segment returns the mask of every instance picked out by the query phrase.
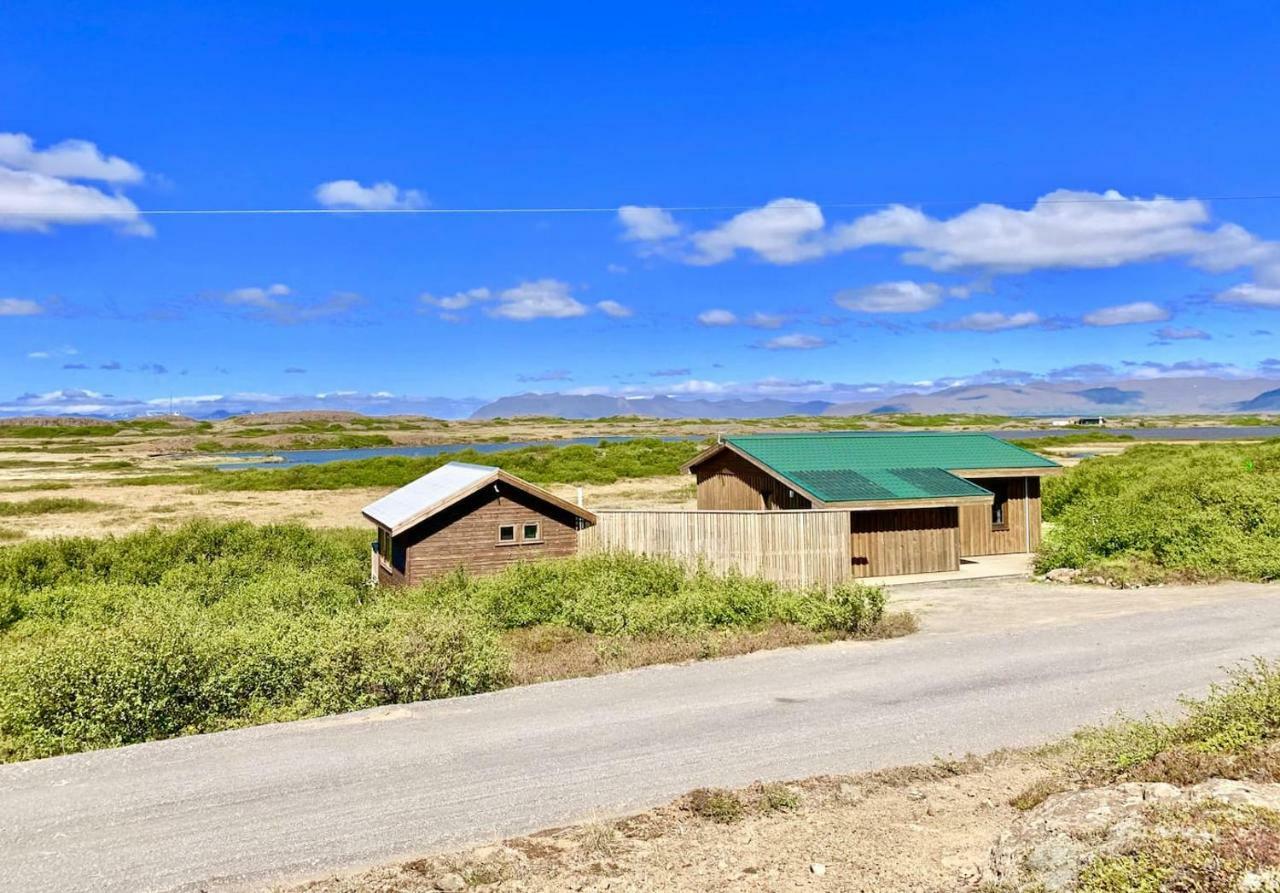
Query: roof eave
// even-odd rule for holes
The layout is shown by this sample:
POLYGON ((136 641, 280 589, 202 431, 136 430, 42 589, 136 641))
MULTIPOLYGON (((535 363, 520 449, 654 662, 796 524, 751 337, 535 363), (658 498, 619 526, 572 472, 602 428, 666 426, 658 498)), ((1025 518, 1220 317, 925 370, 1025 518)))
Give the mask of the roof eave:
POLYGON ((682 471, 689 472, 697 465, 726 450, 738 456, 795 492, 809 500, 817 507, 823 507, 829 504, 786 475, 743 450, 728 442, 720 442, 705 450, 682 466, 682 471))
POLYGON ((493 484, 504 483, 563 510, 594 525, 597 521, 596 515, 582 507, 562 499, 541 488, 499 469, 494 472, 451 494, 446 498, 425 507, 408 518, 395 525, 390 525, 362 511, 363 516, 377 526, 389 531, 392 536, 397 536, 427 520, 434 515, 493 484))

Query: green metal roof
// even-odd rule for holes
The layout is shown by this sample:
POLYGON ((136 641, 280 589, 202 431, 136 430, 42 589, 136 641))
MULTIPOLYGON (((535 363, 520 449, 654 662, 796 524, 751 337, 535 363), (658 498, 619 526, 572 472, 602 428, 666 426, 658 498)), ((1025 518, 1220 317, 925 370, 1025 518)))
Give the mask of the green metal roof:
POLYGON ((989 495, 988 491, 951 473, 948 469, 1052 468, 1058 464, 985 433, 872 433, 852 432, 802 434, 730 436, 724 441, 794 483, 823 502, 942 498, 989 495))
POLYGON ((786 476, 800 485, 805 490, 824 502, 837 502, 903 499, 932 499, 954 497, 990 496, 990 491, 939 468, 868 468, 858 471, 839 469, 795 471, 786 476))

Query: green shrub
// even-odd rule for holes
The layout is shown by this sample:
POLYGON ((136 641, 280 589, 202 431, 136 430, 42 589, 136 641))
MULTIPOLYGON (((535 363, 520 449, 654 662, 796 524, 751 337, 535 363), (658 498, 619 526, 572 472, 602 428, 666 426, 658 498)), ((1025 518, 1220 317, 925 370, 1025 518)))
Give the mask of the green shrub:
POLYGON ((745 812, 745 805, 739 796, 731 790, 699 788, 689 794, 686 801, 688 810, 698 816, 720 824, 727 824, 735 822, 742 818, 745 812))
POLYGON ((15 517, 59 513, 88 512, 110 508, 112 506, 80 498, 50 497, 41 497, 35 499, 20 501, 0 501, 0 517, 15 517))
POLYGON ((320 531, 299 526, 203 522, 117 537, 38 540, 0 548, 0 759, 21 759, 387 704, 483 692, 511 684, 513 660, 501 643, 505 632, 520 629, 547 630, 547 641, 565 641, 553 631, 600 636, 599 648, 622 647, 628 639, 687 637, 787 623, 838 636, 862 634, 881 621, 884 592, 860 586, 793 592, 758 579, 687 571, 674 562, 637 556, 602 554, 513 566, 487 577, 455 573, 406 590, 368 586, 369 534, 364 531, 320 531))
MULTIPOLYGON (((1214 756, 1257 755, 1280 742, 1280 664, 1258 659, 1232 670, 1226 684, 1214 684, 1205 698, 1183 699, 1184 717, 1172 723, 1153 717, 1090 729, 1079 734, 1080 766, 1085 773, 1112 776, 1138 774, 1150 780, 1163 780, 1145 769, 1155 766, 1175 767, 1193 764, 1219 770, 1231 761, 1193 759, 1195 754, 1214 756)), ((1275 759, 1242 761, 1240 768, 1275 768, 1275 759)))
POLYGON ((598 445, 538 446, 484 453, 469 449, 427 457, 388 456, 273 469, 205 470, 201 472, 143 475, 115 482, 123 486, 168 483, 191 484, 218 491, 257 490, 320 490, 363 487, 399 487, 453 460, 496 466, 534 483, 609 484, 621 479, 679 474, 680 467, 706 445, 691 441, 665 441, 651 437, 625 441, 601 441, 598 445))
POLYGON ((1041 571, 1064 566, 1090 570, 1124 583, 1140 583, 1171 578, 1194 580, 1232 578, 1265 581, 1280 579, 1280 439, 1257 444, 1140 445, 1119 456, 1091 459, 1044 483, 1044 512, 1054 525, 1047 533, 1036 563, 1041 571))

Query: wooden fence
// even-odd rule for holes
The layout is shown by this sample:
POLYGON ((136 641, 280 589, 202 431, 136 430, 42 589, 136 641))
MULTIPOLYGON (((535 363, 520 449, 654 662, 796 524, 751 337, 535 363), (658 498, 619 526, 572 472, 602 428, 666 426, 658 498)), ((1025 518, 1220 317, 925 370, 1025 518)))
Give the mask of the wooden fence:
POLYGON ((597 510, 598 523, 579 532, 579 551, 621 551, 672 558, 690 566, 700 563, 721 574, 733 570, 794 586, 832 586, 848 580, 852 575, 850 517, 848 511, 651 511, 597 510))

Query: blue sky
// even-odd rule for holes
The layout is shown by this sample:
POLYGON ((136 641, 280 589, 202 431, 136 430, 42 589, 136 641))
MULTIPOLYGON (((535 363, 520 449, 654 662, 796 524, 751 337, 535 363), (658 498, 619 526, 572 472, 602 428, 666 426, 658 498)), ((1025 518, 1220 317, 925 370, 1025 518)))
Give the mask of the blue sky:
POLYGON ((1273 3, 1169 4, 904 4, 707 5, 653 4, 611 12, 589 4, 489 4, 483 12, 429 5, 219 4, 11 3, 0 49, 0 412, 168 407, 333 405, 449 411, 421 397, 486 398, 529 390, 850 399, 919 383, 1035 376, 1148 376, 1202 372, 1239 376, 1277 368, 1273 330, 1280 331, 1280 103, 1280 12, 1273 3), (590 208, 582 213, 150 216, 151 210, 326 209, 395 210, 590 208))

